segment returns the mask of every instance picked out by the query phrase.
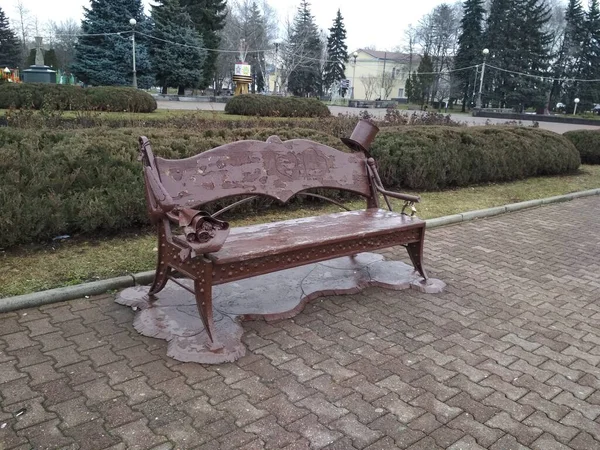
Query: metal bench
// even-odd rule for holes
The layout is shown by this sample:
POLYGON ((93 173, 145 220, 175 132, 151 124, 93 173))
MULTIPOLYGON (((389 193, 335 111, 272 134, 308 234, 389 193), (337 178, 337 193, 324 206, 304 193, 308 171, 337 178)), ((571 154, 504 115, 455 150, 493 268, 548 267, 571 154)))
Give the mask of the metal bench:
POLYGON ((354 152, 344 152, 309 140, 295 139, 283 142, 275 135, 265 141, 240 141, 224 145, 186 159, 172 160, 154 156, 148 139, 144 136, 139 139, 149 214, 158 231, 158 263, 154 280, 149 292, 150 303, 170 280, 194 294, 201 319, 213 349, 218 352, 220 342, 214 324, 212 291, 214 286, 259 275, 367 251, 402 245, 407 249, 411 262, 425 285, 427 278, 423 265, 423 247, 425 232, 425 222, 411 214, 392 212, 388 198, 402 199, 409 208, 420 197, 388 191, 383 187, 373 159, 368 155, 368 147, 378 130, 368 121, 360 121, 350 139, 342 139, 354 152), (218 220, 225 211, 259 196, 267 196, 285 203, 297 195, 314 196, 347 208, 335 201, 309 190, 329 188, 351 192, 366 198, 366 209, 229 229, 228 223, 218 220), (201 211, 207 203, 239 196, 246 197, 210 215, 201 211), (389 209, 380 209, 380 194, 384 199, 389 209), (194 284, 182 283, 181 277, 190 279, 194 284))

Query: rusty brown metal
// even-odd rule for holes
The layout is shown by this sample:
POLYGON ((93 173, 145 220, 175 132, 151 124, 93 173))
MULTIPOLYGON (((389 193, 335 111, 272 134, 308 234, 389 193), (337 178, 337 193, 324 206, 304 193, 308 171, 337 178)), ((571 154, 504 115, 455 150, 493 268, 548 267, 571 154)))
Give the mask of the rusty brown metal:
MULTIPOLYGON (((215 285, 367 251, 399 245, 405 246, 415 269, 425 281, 427 277, 422 263, 425 222, 415 217, 379 209, 379 194, 392 197, 417 202, 419 197, 391 192, 383 188, 373 160, 364 151, 352 153, 343 152, 309 140, 296 139, 283 142, 273 135, 266 141, 240 141, 222 146, 187 159, 171 160, 154 156, 147 138, 140 137, 140 151, 143 164, 149 215, 158 227, 158 262, 155 278, 149 292, 150 302, 176 274, 192 280, 198 311, 211 342, 211 348, 216 352, 221 349, 213 318, 212 290, 215 285), (331 188, 353 192, 365 197, 367 209, 230 229, 225 222, 217 220, 198 210, 206 203, 242 195, 271 197, 285 203, 294 196, 316 188, 331 188)), ((378 129, 368 122, 360 121, 351 137, 360 147, 368 148, 378 129)))
POLYGON ((239 195, 262 195, 272 197, 282 202, 286 202, 298 193, 312 188, 331 188, 349 191, 365 196, 370 196, 369 183, 365 162, 367 157, 361 153, 346 153, 308 140, 296 139, 278 143, 273 143, 258 141, 240 141, 224 145, 189 158, 180 160, 170 160, 155 157, 157 172, 163 187, 177 206, 195 208, 212 201, 239 195))
POLYGON ((369 156, 369 152, 370 146, 380 129, 373 123, 367 120, 360 120, 351 134, 350 138, 341 138, 342 142, 352 150, 362 152, 369 156))

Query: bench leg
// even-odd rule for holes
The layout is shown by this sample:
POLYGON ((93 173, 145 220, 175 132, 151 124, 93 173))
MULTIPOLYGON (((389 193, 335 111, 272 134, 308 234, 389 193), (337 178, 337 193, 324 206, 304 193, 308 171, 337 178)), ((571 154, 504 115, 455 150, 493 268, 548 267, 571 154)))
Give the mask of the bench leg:
POLYGON ((202 321, 211 343, 216 343, 215 328, 213 317, 212 296, 212 286, 210 280, 207 282, 204 280, 194 279, 194 289, 198 310, 202 321))
POLYGON ((425 271, 423 267, 423 245, 424 241, 422 239, 420 242, 407 244, 406 247, 407 250, 412 263, 416 271, 427 281, 427 276, 425 271))
POLYGON ((164 223, 159 223, 157 227, 158 231, 158 253, 157 257, 158 259, 154 279, 149 291, 150 300, 154 300, 154 296, 162 290, 166 285, 171 271, 171 267, 167 265, 167 261, 165 261, 166 251, 166 228, 164 223))
POLYGON ((154 279, 149 292, 149 296, 153 296, 162 290, 165 286, 168 280, 168 276, 170 275, 171 269, 169 266, 160 265, 160 261, 158 267, 157 267, 154 279))

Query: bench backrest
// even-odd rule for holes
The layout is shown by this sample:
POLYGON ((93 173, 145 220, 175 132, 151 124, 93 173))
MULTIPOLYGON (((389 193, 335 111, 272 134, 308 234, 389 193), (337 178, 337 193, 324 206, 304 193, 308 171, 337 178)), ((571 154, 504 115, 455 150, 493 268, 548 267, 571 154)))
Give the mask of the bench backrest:
MULTIPOLYGON (((144 138, 140 139, 143 156, 145 146, 148 160, 146 164, 147 170, 152 169, 157 174, 161 184, 175 206, 197 207, 209 202, 233 196, 246 195, 265 195, 285 202, 298 193, 313 188, 331 188, 353 192, 369 198, 373 196, 370 183, 365 155, 361 152, 347 153, 309 140, 297 139, 282 142, 276 137, 271 137, 266 142, 251 140, 230 143, 185 159, 175 160, 153 157, 147 141, 144 146, 144 138)), ((147 172, 145 183, 149 184, 147 172)))

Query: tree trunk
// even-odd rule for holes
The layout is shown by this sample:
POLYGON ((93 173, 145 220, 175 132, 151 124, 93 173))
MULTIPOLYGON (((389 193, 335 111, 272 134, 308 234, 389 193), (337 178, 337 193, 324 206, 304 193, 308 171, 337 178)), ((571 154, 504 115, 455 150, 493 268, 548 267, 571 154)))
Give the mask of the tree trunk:
POLYGON ((164 85, 161 90, 161 92, 164 96, 165 95, 168 93, 168 89, 166 85, 164 85))
POLYGON ((180 96, 184 96, 185 94, 185 87, 183 86, 179 86, 178 89, 178 95, 180 96))

